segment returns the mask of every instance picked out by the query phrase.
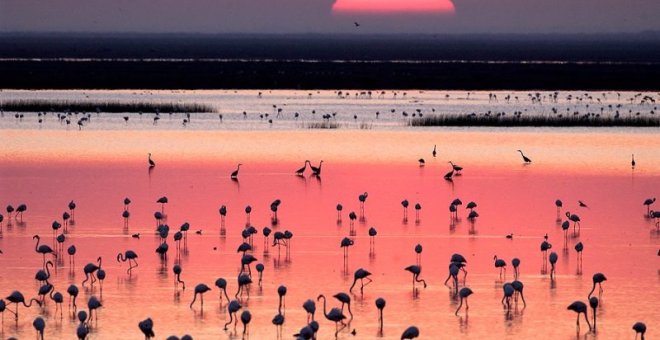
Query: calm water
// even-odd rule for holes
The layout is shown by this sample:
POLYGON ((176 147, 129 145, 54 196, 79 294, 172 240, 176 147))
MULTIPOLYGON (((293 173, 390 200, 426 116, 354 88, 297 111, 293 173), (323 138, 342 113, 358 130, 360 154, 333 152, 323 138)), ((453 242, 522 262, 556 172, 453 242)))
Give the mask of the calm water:
MULTIPOLYGON (((31 118, 18 123, 8 114, 1 121, 0 205, 27 203, 28 209, 21 222, 5 218, 0 246, 0 293, 4 297, 17 288, 28 297, 36 297, 39 284, 33 279, 43 260, 34 250, 33 234, 40 234, 45 244, 53 245, 51 222, 60 219, 70 199, 76 200, 75 224, 70 227, 63 248, 75 243, 78 251, 73 269, 64 251, 50 282, 63 294, 70 283, 80 284, 84 277, 82 267, 102 255, 107 277, 102 288, 80 289, 79 307, 93 294, 103 299, 90 339, 141 338, 137 322, 151 316, 157 338, 188 333, 199 339, 240 338, 243 327, 222 329, 228 319, 225 299, 221 307, 214 282, 219 276, 228 279, 230 298, 236 293, 240 256, 236 253, 247 218, 243 208, 253 207, 249 222, 260 230, 265 226, 293 232, 290 254, 264 245, 261 233, 254 237, 254 255, 265 267, 262 286, 253 285, 241 304, 253 314, 249 336, 253 339, 277 338, 271 319, 277 312, 277 288, 281 283, 288 287, 283 338, 291 338, 307 321, 301 305, 306 299, 348 291, 355 269, 362 267, 372 272, 373 283, 353 297, 354 318, 350 325, 360 339, 379 338, 375 298, 386 298, 384 338, 399 338, 406 326, 418 325, 422 338, 527 338, 541 334, 560 339, 633 339, 632 323, 643 320, 648 325, 647 339, 657 338, 660 273, 660 235, 645 214, 644 199, 657 196, 660 185, 660 136, 656 129, 410 129, 397 118, 371 129, 311 130, 297 127, 294 121, 273 131, 257 118, 240 123, 242 110, 265 111, 274 103, 249 92, 215 97, 205 92, 219 107, 237 109, 242 96, 250 97, 233 117, 210 131, 200 123, 183 128, 178 118, 161 120, 155 128, 148 117, 131 119, 127 129, 120 118, 103 114, 83 131, 69 130, 52 121, 40 129, 31 118), (585 324, 576 332, 575 315, 565 307, 575 300, 586 301, 595 272, 607 275, 598 315, 598 332, 590 334, 585 324), (154 251, 159 243, 153 215, 161 206, 154 201, 167 195, 167 223, 174 230, 187 221, 192 229, 178 257, 171 232, 169 259, 163 263, 154 251), (444 283, 451 254, 458 252, 468 258, 466 286, 473 290, 469 311, 453 315, 459 301, 444 283), (510 259, 521 258, 521 279, 525 284, 526 309, 520 304, 508 314, 501 304, 503 281, 514 280, 510 259), (349 211, 359 212, 358 194, 369 192, 363 217, 355 221, 356 237, 345 268, 340 240, 349 235, 349 211), (581 234, 570 234, 565 245, 554 201, 562 198, 565 209, 582 217, 581 234), (559 258, 555 281, 542 268, 541 243, 546 232, 559 258), (413 291, 410 274, 402 269, 416 262, 415 244, 423 245, 422 276, 430 286, 413 291), (480 217, 471 223, 464 207, 459 207, 459 221, 452 224, 447 207, 457 196, 465 203, 475 200, 480 217), (324 160, 322 177, 292 175, 305 159, 324 160), (116 263, 116 254, 131 249, 138 253, 138 266, 129 277, 126 263, 116 263), (189 308, 196 283, 211 285, 202 311, 199 304, 189 308), (466 168, 452 183, 442 180, 450 159, 466 168), (181 263, 186 290, 175 290, 172 265, 181 263), (494 254, 510 263, 505 279, 501 281, 492 261, 494 254), (280 198, 279 225, 271 226, 269 203, 280 198), (574 246, 579 240, 585 244, 583 270, 578 271, 574 246), (124 196, 132 199, 128 229, 121 218, 124 196), (227 205, 226 236, 220 236, 219 206, 227 205), (377 228, 374 251, 370 255, 368 227, 377 228), (238 182, 228 179, 237 162, 243 163, 238 182), (152 152, 157 165, 151 172, 146 168, 146 152, 152 152), (523 166, 517 148, 522 148, 534 163, 523 166), (403 221, 402 199, 410 201, 408 221, 403 221), (343 203, 342 222, 337 221, 336 203, 343 203), (414 203, 422 204, 419 222, 415 218, 414 203), (630 169, 631 153, 635 153, 637 168, 630 169), (438 157, 430 156, 433 145, 438 145, 438 157), (417 166, 419 157, 426 158, 426 167, 417 166), (578 199, 590 207, 578 208, 578 199), (261 99, 263 106, 249 106, 261 99)), ((5 316, 1 337, 33 337, 32 319, 41 314, 46 320, 46 338, 73 338, 77 324, 65 305, 63 319, 55 311, 55 304, 49 300, 44 308, 21 309, 17 324, 10 313, 5 316)), ((369 105, 358 99, 336 99, 328 92, 328 103, 311 98, 309 106, 330 112, 340 106, 344 115, 369 105)), ((35 96, 68 99, 79 92, 9 92, 14 96, 35 96)), ((320 339, 334 338, 334 325, 323 318, 317 303, 320 339)), ((487 93, 475 93, 480 99, 477 110, 490 110, 487 93)), ((131 92, 98 92, 99 98, 116 99, 131 92)), ((468 110, 469 102, 456 100, 457 110, 468 110)), ((415 111, 415 104, 401 102, 402 110, 415 111)), ((338 337, 355 338, 346 329, 338 337)), ((340 305, 331 297, 328 307, 340 305)), ((306 93, 295 102, 307 102, 306 93)))

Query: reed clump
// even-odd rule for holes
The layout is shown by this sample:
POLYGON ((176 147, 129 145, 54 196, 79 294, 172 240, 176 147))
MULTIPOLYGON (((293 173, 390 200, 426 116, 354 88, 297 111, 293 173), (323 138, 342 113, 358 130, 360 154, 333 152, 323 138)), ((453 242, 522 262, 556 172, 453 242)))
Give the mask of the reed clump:
POLYGON ((610 116, 606 116, 595 114, 573 115, 568 116, 556 115, 532 115, 478 114, 473 113, 469 114, 438 114, 428 115, 418 118, 413 118, 408 121, 408 126, 419 127, 446 126, 474 126, 497 127, 660 127, 660 117, 654 115, 610 116))

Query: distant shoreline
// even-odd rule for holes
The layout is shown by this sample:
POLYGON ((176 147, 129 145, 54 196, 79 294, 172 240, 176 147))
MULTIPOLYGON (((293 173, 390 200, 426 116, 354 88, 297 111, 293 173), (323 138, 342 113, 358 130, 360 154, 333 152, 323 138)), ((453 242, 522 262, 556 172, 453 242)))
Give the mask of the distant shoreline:
POLYGON ((606 63, 489 63, 479 62, 409 63, 337 62, 319 61, 314 63, 289 61, 225 61, 211 62, 191 60, 186 62, 168 61, 72 61, 54 60, 44 61, 6 60, 0 62, 0 88, 11 89, 124 89, 129 88, 152 89, 355 89, 486 90, 586 90, 655 91, 660 90, 660 65, 646 62, 606 63))
POLYGON ((338 35, 301 34, 297 35, 231 34, 221 35, 185 34, 4 33, 0 35, 0 88, 29 89, 118 89, 131 88, 154 89, 384 89, 457 90, 660 90, 660 32, 647 32, 635 34, 595 35, 338 35))

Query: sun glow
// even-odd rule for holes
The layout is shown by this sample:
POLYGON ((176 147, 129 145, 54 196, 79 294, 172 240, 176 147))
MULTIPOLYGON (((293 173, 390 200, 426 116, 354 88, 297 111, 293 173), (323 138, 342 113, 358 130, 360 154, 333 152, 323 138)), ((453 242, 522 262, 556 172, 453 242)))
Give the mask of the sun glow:
POLYGON ((352 13, 375 14, 405 13, 422 14, 452 14, 455 10, 453 3, 449 0, 337 0, 332 7, 333 13, 352 13))

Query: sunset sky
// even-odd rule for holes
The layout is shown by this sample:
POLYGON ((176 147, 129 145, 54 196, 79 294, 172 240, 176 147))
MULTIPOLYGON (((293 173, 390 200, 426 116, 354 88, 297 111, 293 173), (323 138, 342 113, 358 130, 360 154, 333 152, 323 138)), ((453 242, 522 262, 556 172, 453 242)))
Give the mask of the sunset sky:
POLYGON ((171 0, 64 0, 47 2, 34 0, 0 0, 0 32, 25 31, 142 32, 193 32, 216 33, 240 32, 251 33, 398 33, 414 32, 435 33, 591 33, 634 32, 660 29, 660 21, 656 18, 660 10, 660 1, 654 0, 552 0, 302 0, 202 0, 186 2, 171 0), (354 27, 353 21, 361 22, 359 28, 354 27))

